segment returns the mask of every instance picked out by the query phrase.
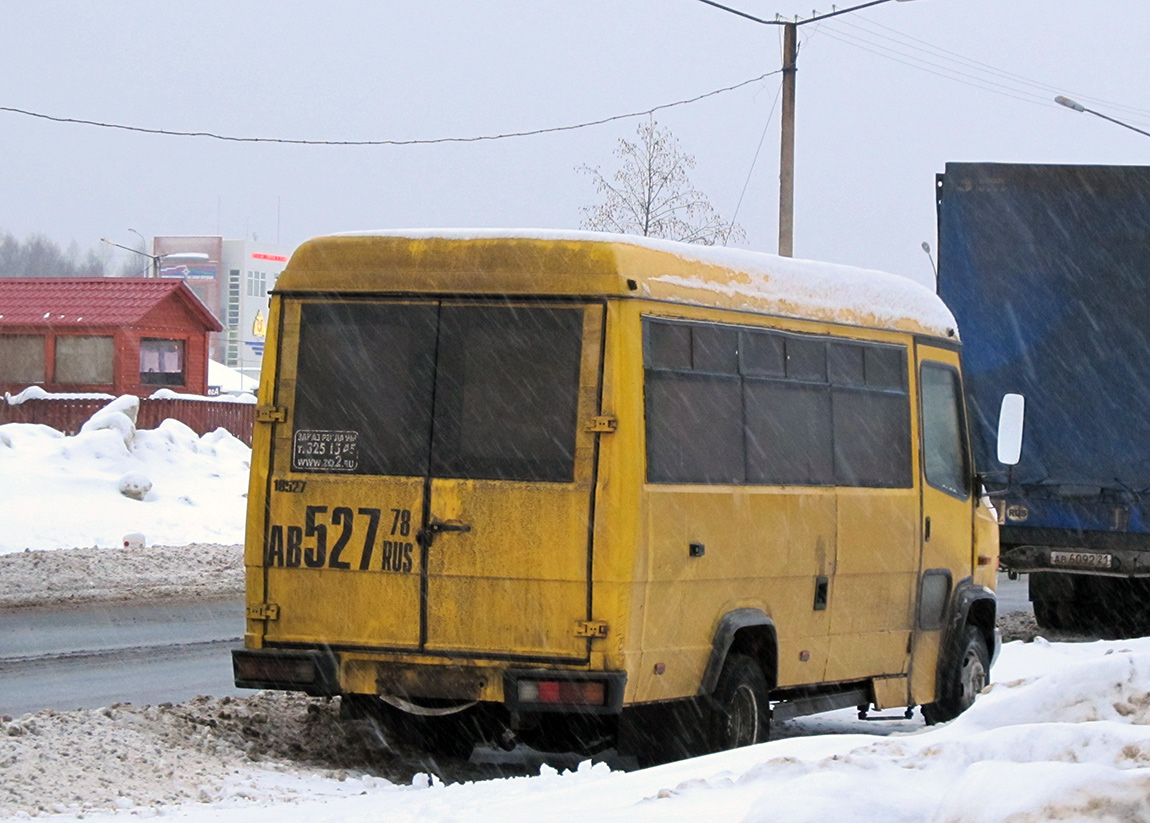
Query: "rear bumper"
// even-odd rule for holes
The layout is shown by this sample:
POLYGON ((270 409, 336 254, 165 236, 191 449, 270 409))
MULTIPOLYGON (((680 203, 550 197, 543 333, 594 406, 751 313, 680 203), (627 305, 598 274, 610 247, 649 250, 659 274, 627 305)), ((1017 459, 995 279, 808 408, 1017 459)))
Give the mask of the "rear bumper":
POLYGON ((338 662, 333 652, 322 650, 289 650, 267 649, 251 650, 245 649, 232 651, 233 672, 236 686, 240 688, 300 691, 315 696, 332 696, 339 693, 338 672, 338 662))
POLYGON ((341 661, 335 652, 325 649, 290 649, 266 648, 232 651, 235 685, 240 688, 300 691, 315 696, 334 696, 345 692, 379 694, 418 704, 436 705, 445 702, 478 702, 501 703, 512 713, 572 713, 616 716, 622 710, 626 678, 625 671, 594 671, 536 668, 506 668, 497 664, 482 667, 433 663, 401 663, 357 657, 344 661, 343 674, 349 681, 341 684, 341 661))

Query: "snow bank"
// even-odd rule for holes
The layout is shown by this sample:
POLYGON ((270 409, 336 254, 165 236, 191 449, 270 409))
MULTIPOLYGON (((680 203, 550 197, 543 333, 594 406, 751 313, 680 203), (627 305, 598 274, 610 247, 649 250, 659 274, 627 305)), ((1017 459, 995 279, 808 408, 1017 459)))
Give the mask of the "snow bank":
POLYGON ((99 809, 118 808, 180 820, 246 823, 331 823, 351 821, 658 821, 741 820, 750 823, 872 823, 876 821, 987 823, 1006 821, 1146 821, 1150 815, 1150 638, 1119 642, 1006 644, 993 683, 966 714, 944 726, 884 737, 862 734, 791 738, 627 774, 589 763, 564 774, 544 765, 539 776, 447 784, 419 773, 419 767, 399 757, 377 763, 392 782, 361 770, 332 775, 335 707, 320 701, 268 718, 268 694, 233 702, 199 700, 163 711, 130 708, 30 715, 8 721, 8 739, 0 735, 0 764, 12 764, 0 789, 0 819, 45 810, 100 820, 99 809), (283 744, 274 744, 274 728, 289 732, 293 723, 300 733, 283 744), (172 766, 189 751, 188 770, 172 766), (299 761, 288 768, 284 755, 299 761))
POLYGON ((250 449, 222 428, 199 437, 185 424, 168 418, 156 430, 135 429, 136 397, 124 397, 113 401, 87 421, 78 435, 68 437, 44 425, 12 423, 0 427, 0 554, 31 549, 121 546, 124 535, 140 531, 149 544, 184 545, 191 543, 242 543, 250 449), (121 485, 137 488, 152 484, 139 501, 120 492, 121 485))
POLYGON ((10 405, 19 405, 29 400, 51 399, 56 400, 79 399, 106 399, 110 400, 115 397, 111 394, 96 392, 86 393, 48 392, 39 386, 29 386, 15 395, 8 392, 4 393, 5 401, 10 405))

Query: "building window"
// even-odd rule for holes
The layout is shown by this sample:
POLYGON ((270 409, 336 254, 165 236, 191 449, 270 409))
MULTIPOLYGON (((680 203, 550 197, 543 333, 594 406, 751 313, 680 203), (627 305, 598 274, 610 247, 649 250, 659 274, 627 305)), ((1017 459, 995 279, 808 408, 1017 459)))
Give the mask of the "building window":
POLYGON ((185 359, 184 355, 185 345, 183 340, 163 339, 142 339, 140 346, 140 382, 145 385, 170 386, 185 386, 185 359))
POLYGON ((57 383, 66 384, 90 384, 109 385, 113 383, 113 338, 109 336, 62 336, 56 338, 55 374, 57 383))
POLYGON ((45 376, 44 337, 35 335, 0 336, 0 382, 11 383, 27 383, 31 384, 44 383, 45 376))
MULTIPOLYGON (((224 363, 230 367, 236 367, 240 366, 239 349, 239 334, 241 299, 241 270, 232 268, 229 272, 227 308, 225 318, 226 347, 224 354, 224 363)), ((247 293, 251 293, 250 279, 247 293)))

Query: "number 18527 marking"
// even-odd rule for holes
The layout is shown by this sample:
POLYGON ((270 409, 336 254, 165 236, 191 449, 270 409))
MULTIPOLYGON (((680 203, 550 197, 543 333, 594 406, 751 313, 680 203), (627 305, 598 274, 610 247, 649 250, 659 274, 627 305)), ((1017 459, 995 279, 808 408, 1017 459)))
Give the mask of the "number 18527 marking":
POLYGON ((377 560, 375 550, 383 510, 376 508, 358 508, 355 512, 349 507, 338 506, 330 509, 326 506, 306 506, 303 526, 274 524, 270 528, 265 554, 265 567, 351 569, 354 565, 358 570, 410 573, 414 567, 413 558, 414 544, 408 539, 411 533, 411 510, 394 508, 389 538, 380 542, 377 560), (355 539, 357 532, 362 532, 362 539, 355 539), (334 536, 334 541, 329 543, 329 536, 334 536))

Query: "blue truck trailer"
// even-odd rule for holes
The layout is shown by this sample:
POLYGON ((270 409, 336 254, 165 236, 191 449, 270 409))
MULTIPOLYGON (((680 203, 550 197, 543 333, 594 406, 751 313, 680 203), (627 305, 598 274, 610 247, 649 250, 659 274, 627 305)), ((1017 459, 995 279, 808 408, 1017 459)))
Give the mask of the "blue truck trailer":
POLYGON ((1001 562, 1008 571, 1029 574, 1029 591, 1039 625, 1053 629, 1092 629, 1118 636, 1146 631, 1150 624, 1150 167, 949 163, 937 178, 938 292, 955 314, 964 343, 965 384, 976 463, 997 506, 1001 527, 1001 562), (1020 462, 1011 468, 996 462, 995 435, 999 405, 1006 392, 1025 396, 1025 429, 1020 462))

